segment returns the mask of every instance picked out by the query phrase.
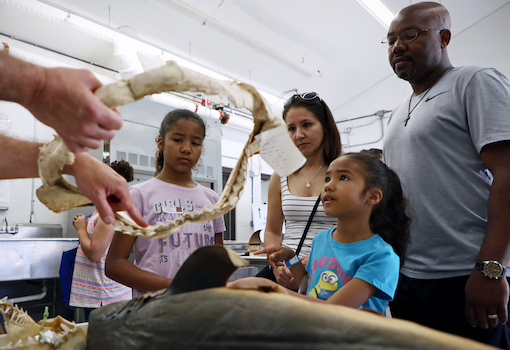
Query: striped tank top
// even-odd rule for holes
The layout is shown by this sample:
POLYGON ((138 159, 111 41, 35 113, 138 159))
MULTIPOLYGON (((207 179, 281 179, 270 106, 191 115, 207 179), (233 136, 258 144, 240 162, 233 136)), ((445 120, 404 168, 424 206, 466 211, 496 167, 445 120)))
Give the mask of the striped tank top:
MULTIPOLYGON (((97 308, 103 305, 123 300, 130 300, 132 297, 132 289, 117 282, 112 280, 105 275, 105 261, 108 250, 104 253, 100 260, 96 262, 91 262, 84 253, 80 244, 77 251, 73 274, 70 298, 70 306, 85 308, 97 308)), ((96 219, 99 213, 96 213, 87 219, 87 232, 91 237, 94 230, 96 219)))
MULTIPOLYGON (((282 245, 295 251, 300 241, 305 228, 316 201, 318 197, 299 197, 294 195, 289 191, 286 177, 281 177, 281 193, 282 211, 285 218, 285 233, 283 239, 282 245)), ((337 218, 328 216, 324 213, 324 209, 320 201, 299 255, 302 257, 310 254, 312 241, 316 234, 322 230, 329 229, 336 226, 337 222, 337 218)))

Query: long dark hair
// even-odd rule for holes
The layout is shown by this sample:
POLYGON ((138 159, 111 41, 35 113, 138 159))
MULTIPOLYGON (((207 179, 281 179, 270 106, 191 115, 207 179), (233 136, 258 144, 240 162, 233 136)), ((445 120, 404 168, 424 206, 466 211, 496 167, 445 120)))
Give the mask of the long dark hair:
POLYGON ((341 154, 342 150, 340 135, 331 111, 325 102, 320 98, 318 94, 309 92, 311 93, 299 94, 295 94, 285 103, 283 111, 283 119, 285 120, 287 114, 290 108, 303 107, 313 113, 320 123, 324 132, 323 147, 324 152, 323 155, 325 163, 328 165, 341 154), (311 98, 306 98, 306 96, 314 96, 311 98))
POLYGON ((362 152, 358 153, 349 153, 343 154, 358 163, 364 173, 366 190, 373 188, 377 188, 382 191, 383 197, 379 203, 374 206, 370 218, 370 227, 373 232, 379 234, 386 242, 392 246, 396 254, 400 257, 402 266, 410 241, 410 226, 411 220, 408 214, 408 204, 403 192, 400 180, 397 174, 380 160, 379 157, 368 152, 362 152))
MULTIPOLYGON (((206 135, 206 126, 204 122, 200 116, 193 112, 189 110, 183 109, 175 109, 167 114, 164 118, 161 124, 159 131, 159 136, 163 141, 163 145, 164 143, 166 134, 169 129, 176 123, 180 120, 183 119, 191 120, 197 122, 201 126, 203 133, 203 139, 206 135)), ((164 161, 164 154, 163 150, 158 149, 156 152, 156 159, 155 164, 156 170, 154 176, 159 175, 163 169, 164 161)))

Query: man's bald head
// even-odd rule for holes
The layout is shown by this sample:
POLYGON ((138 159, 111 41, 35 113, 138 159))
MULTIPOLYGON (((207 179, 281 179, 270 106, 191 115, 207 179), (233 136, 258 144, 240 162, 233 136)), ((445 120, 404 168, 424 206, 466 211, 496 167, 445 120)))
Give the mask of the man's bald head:
POLYGON ((434 2, 421 2, 408 6, 404 8, 396 15, 395 19, 398 17, 406 17, 418 13, 422 16, 427 18, 432 27, 437 28, 442 28, 446 29, 451 30, 451 18, 449 13, 447 9, 441 4, 434 2))

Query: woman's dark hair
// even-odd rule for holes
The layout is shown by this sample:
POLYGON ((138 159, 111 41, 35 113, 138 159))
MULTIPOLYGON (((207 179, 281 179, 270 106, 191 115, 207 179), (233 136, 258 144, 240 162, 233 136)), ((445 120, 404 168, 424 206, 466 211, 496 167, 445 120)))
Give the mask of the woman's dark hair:
MULTIPOLYGON (((183 119, 194 121, 199 124, 202 129, 203 133, 203 139, 206 135, 206 126, 204 122, 200 116, 193 112, 189 110, 183 109, 175 109, 167 114, 164 118, 161 124, 159 132, 159 136, 163 141, 163 145, 164 143, 165 137, 168 130, 176 123, 180 120, 183 119)), ((158 149, 156 153, 156 159, 155 164, 156 170, 154 176, 156 176, 161 173, 164 163, 164 155, 163 150, 158 149)))
POLYGON ((328 165, 342 153, 342 147, 339 132, 332 114, 329 108, 323 100, 315 93, 307 93, 303 94, 295 94, 284 104, 283 115, 284 121, 290 108, 303 107, 312 112, 321 124, 324 134, 323 145, 324 153, 323 155, 325 163, 328 165), (307 97, 312 95, 312 98, 307 97))
POLYGON ((126 179, 127 183, 133 181, 134 177, 134 170, 132 166, 128 162, 123 159, 119 160, 121 161, 115 161, 109 166, 115 171, 126 179))
POLYGON ((410 226, 411 220, 408 214, 408 204, 403 192, 400 180, 398 176, 393 170, 389 168, 376 156, 367 152, 361 152, 359 153, 348 153, 343 155, 357 162, 364 173, 365 177, 365 189, 377 188, 381 190, 383 194, 383 198, 373 209, 370 218, 370 227, 373 232, 379 234, 386 242, 392 246, 395 252, 401 259, 401 265, 403 264, 408 247, 410 243, 410 226))

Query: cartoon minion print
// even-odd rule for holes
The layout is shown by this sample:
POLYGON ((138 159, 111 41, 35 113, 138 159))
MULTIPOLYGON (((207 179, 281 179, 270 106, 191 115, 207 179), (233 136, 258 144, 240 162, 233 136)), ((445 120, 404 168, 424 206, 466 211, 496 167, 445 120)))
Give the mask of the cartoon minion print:
POLYGON ((326 270, 321 273, 319 280, 317 284, 308 294, 308 296, 321 299, 326 300, 334 294, 338 289, 338 283, 339 277, 332 271, 326 270))

